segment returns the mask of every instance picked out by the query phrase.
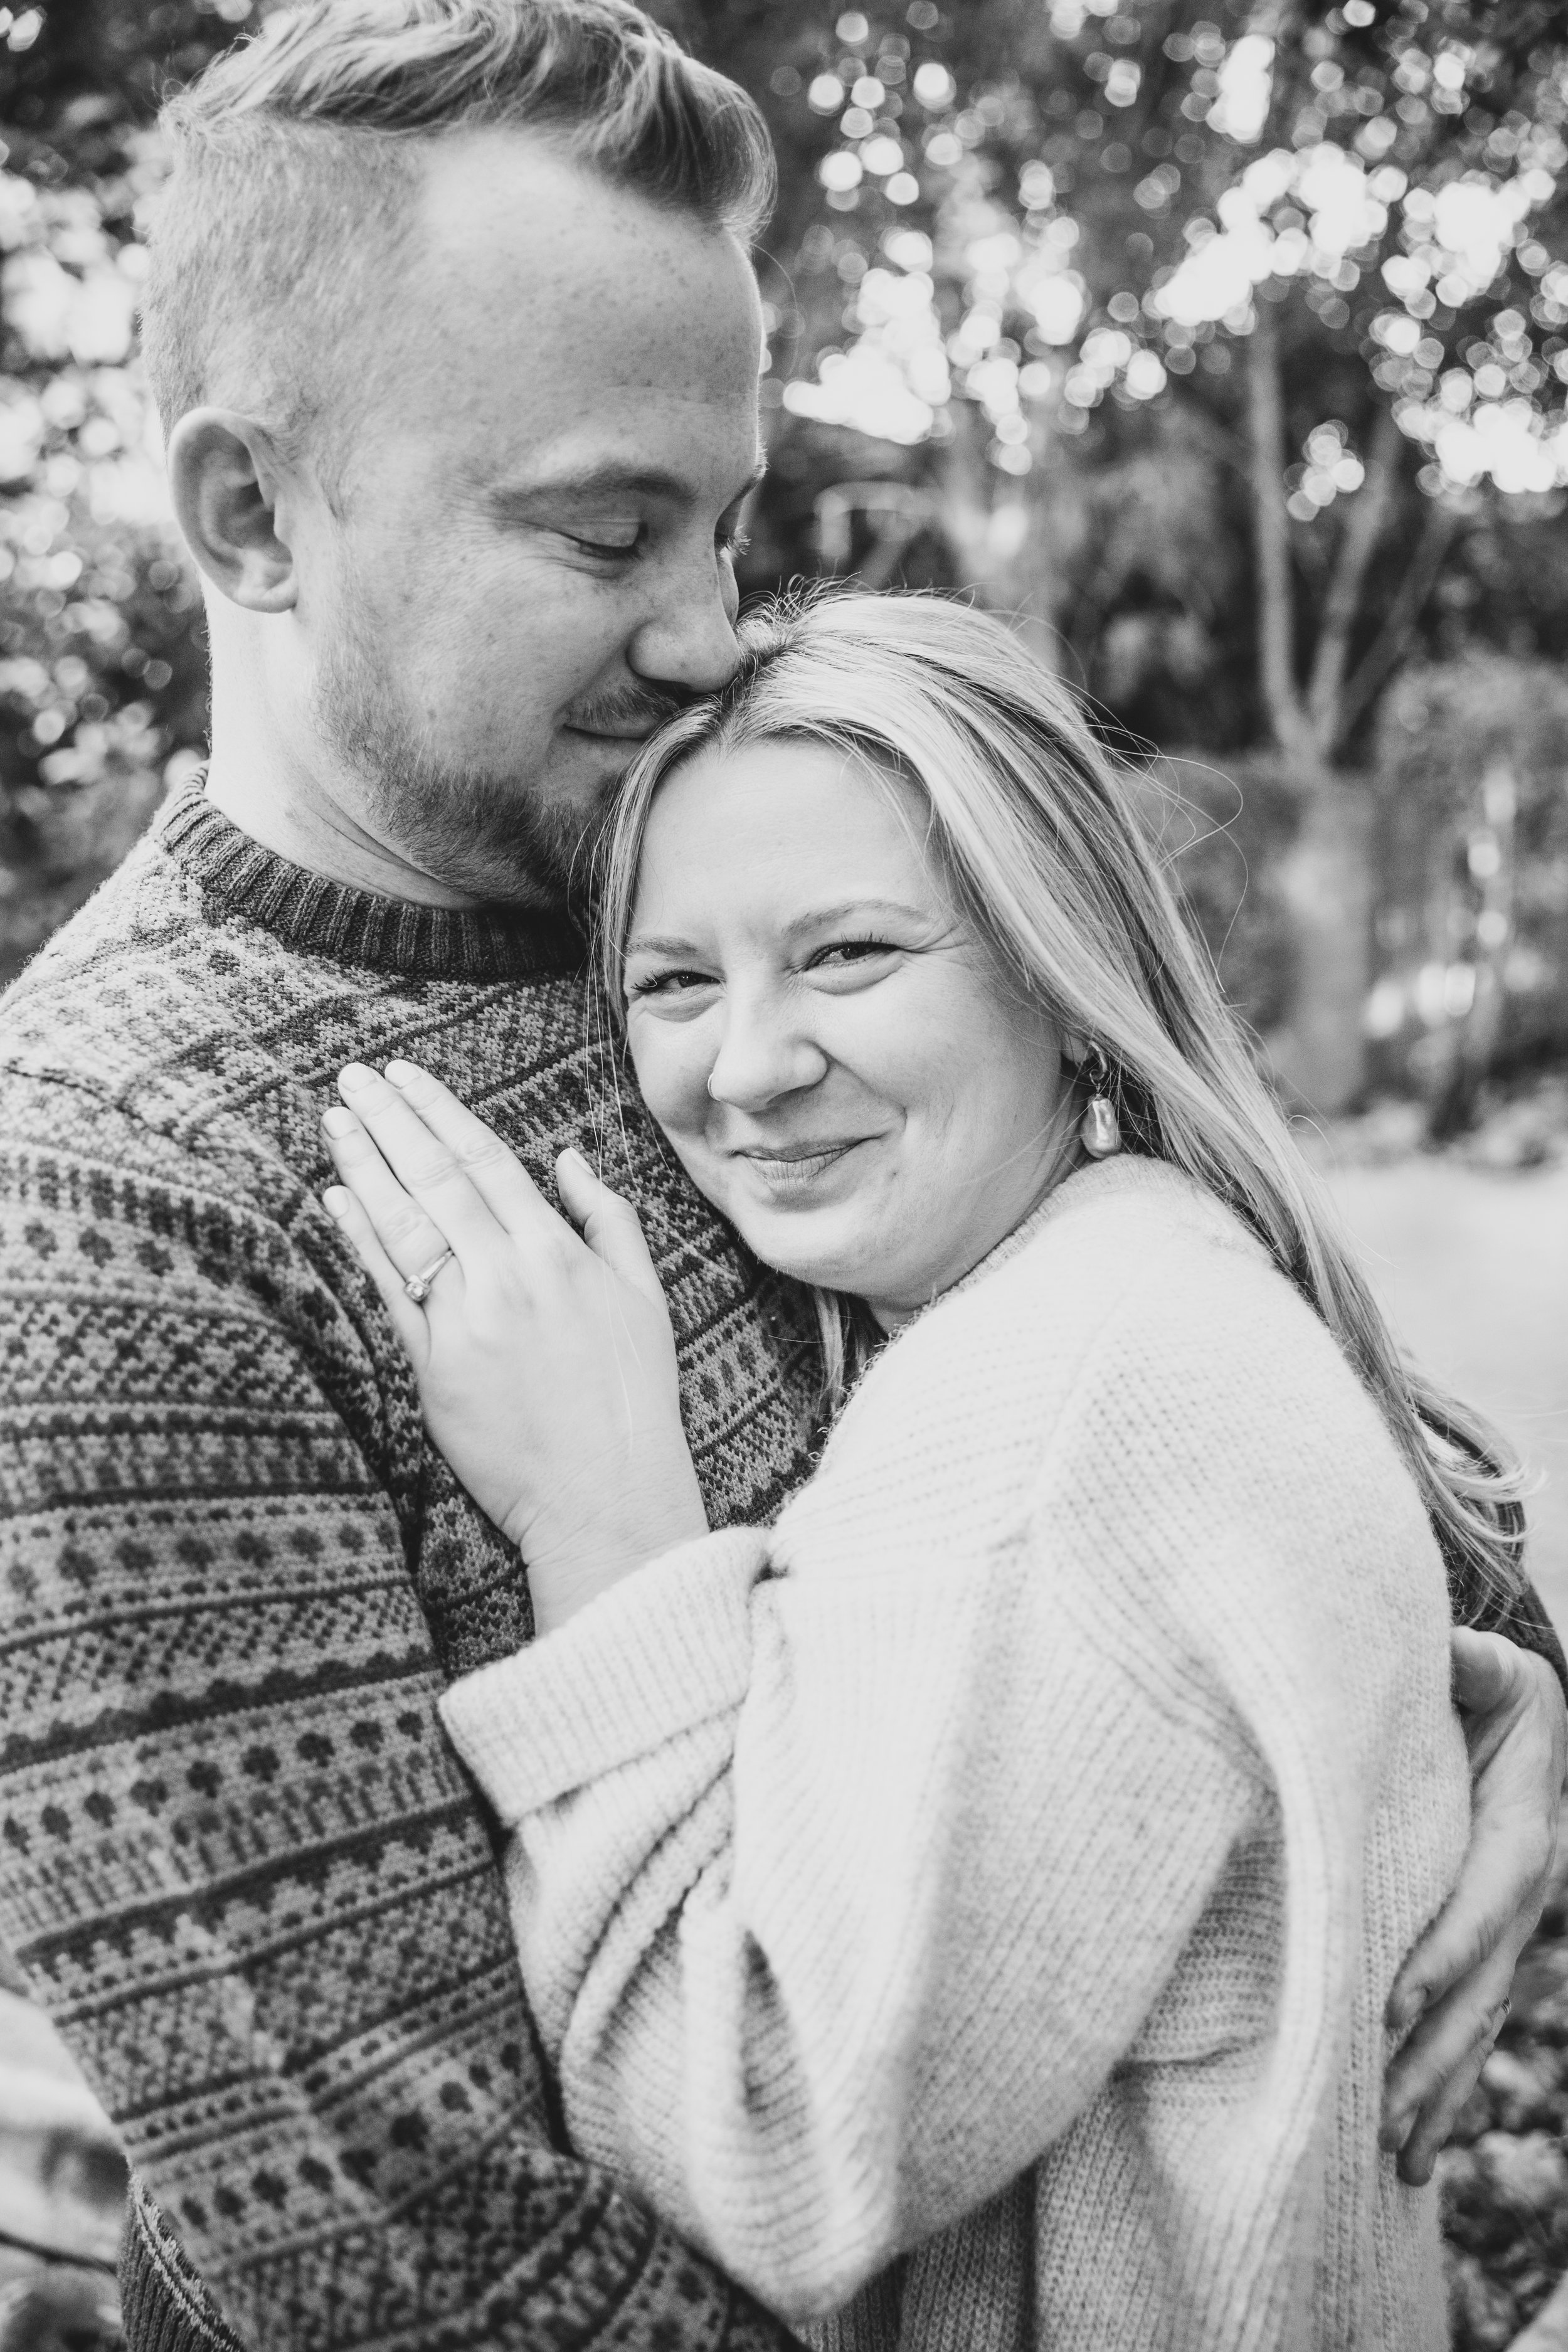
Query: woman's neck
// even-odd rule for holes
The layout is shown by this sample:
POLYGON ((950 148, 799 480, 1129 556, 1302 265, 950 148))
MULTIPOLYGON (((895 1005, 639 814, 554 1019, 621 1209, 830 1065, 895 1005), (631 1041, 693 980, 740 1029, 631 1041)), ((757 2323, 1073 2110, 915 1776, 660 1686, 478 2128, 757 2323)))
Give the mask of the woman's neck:
POLYGON ((1088 1162, 1075 1123, 1057 1142, 1047 1160, 1047 1165, 1025 1208, 1003 1232, 989 1231, 975 1234, 972 1250, 958 1253, 963 1263, 934 1281, 929 1292, 914 1300, 880 1300, 863 1295, 859 1301, 884 1335, 891 1337, 975 1272, 999 1248, 1032 1222, 1055 1191, 1088 1162))

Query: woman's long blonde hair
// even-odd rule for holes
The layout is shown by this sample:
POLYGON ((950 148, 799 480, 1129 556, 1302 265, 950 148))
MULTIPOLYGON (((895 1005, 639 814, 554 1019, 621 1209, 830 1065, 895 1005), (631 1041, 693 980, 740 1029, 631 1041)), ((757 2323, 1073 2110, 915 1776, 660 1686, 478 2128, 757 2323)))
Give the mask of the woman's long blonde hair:
MULTIPOLYGON (((1445 1555, 1461 1612, 1476 1616, 1519 1588, 1523 1537, 1519 1471, 1487 1424, 1404 1363, 1319 1181, 1300 1152, 1146 835, 1132 782, 1105 752, 1071 693, 1036 663, 1002 623, 965 604, 931 597, 838 593, 775 602, 742 624, 743 667, 722 694, 676 718, 647 744, 630 772, 602 855, 601 979, 615 1019, 623 1018, 622 966, 646 824, 662 781, 698 753, 784 738, 817 743, 915 784, 929 806, 929 844, 963 912, 1008 983, 1046 1013, 1061 1032, 1090 1040, 1110 1064, 1127 1148, 1180 1167, 1241 1217, 1321 1317, 1376 1403, 1416 1483, 1445 1555)), ((864 1325, 850 1303, 825 1295, 819 1302, 833 1385, 853 1370, 864 1325)))

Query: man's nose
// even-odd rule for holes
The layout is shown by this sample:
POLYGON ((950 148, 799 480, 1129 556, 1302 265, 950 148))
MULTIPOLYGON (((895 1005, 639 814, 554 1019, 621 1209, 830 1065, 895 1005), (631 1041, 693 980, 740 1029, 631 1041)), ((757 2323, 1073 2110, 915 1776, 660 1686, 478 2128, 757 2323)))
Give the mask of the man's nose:
POLYGON ((628 665, 637 677, 651 686, 694 695, 715 693, 727 684, 740 663, 735 629, 737 601, 731 566, 710 545, 705 555, 661 567, 657 604, 639 626, 628 648, 628 665))
POLYGON ((816 1087, 826 1074, 829 1057, 788 1003, 771 993, 765 1001, 748 1003, 731 997, 724 1034, 707 1083, 710 1098, 744 1112, 760 1113, 782 1097, 816 1087))

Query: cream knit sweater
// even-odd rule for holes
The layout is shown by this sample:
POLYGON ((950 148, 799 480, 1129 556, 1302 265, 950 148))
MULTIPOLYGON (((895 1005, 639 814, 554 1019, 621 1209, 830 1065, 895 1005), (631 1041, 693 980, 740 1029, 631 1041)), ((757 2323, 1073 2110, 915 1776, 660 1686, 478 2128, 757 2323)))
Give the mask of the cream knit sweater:
POLYGON ((1468 1829, 1467 1759, 1449 1701, 1446 1581, 1418 1498, 1373 1409, 1321 1326, 1233 1218, 1173 1170, 1124 1159, 1070 1179, 989 1261, 891 1342, 848 1403, 816 1477, 770 1532, 726 1531, 663 1557, 532 1647, 456 1684, 445 1705, 451 1734, 511 1833, 507 1870, 523 1974, 576 2143, 791 2320, 844 2311, 817 2342, 939 2352, 1351 2347, 1419 2352, 1445 2344, 1434 2195, 1404 2188, 1376 2146, 1385 1998, 1400 1959, 1451 1885, 1468 1829))

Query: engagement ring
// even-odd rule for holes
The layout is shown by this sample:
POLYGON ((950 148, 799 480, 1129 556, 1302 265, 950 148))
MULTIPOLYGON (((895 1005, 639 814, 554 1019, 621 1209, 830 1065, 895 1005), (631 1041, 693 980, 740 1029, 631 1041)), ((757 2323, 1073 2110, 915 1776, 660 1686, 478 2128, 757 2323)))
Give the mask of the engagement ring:
POLYGON ((424 1269, 405 1280, 404 1286, 406 1295, 416 1305, 423 1305, 438 1274, 457 1254, 448 1246, 424 1269))

